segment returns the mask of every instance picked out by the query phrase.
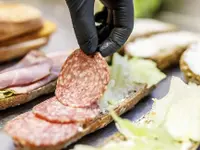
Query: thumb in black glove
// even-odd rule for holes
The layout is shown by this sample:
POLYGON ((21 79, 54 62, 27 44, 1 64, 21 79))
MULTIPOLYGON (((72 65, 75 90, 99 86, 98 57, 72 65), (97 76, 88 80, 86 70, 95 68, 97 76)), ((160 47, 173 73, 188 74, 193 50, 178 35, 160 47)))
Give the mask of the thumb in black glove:
POLYGON ((98 51, 105 57, 110 55, 117 51, 124 44, 128 38, 132 31, 133 25, 133 0, 101 0, 105 7, 103 11, 97 14, 94 19, 94 0, 66 0, 67 4, 69 8, 72 20, 73 25, 77 39, 81 49, 87 54, 92 54, 97 51, 98 51), (97 27, 95 25, 95 20, 102 24, 97 27))

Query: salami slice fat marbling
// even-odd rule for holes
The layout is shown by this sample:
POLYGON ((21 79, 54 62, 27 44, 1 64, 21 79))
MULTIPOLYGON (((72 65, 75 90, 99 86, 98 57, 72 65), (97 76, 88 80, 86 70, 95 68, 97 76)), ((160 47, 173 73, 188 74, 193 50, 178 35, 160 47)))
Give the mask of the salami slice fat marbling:
POLYGON ((74 107, 88 107, 97 102, 100 98, 106 89, 106 87, 109 81, 109 68, 106 61, 101 55, 100 53, 97 53, 92 56, 89 56, 85 54, 82 50, 75 50, 68 58, 64 64, 58 79, 56 90, 56 96, 59 101, 63 104, 67 106, 74 107))

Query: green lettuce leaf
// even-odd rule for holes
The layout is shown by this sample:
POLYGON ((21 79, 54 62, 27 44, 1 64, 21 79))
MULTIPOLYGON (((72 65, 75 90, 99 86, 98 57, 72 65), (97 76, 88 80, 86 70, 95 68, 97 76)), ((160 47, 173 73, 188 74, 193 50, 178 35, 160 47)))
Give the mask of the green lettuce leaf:
POLYGON ((200 86, 198 86, 194 84, 188 84, 190 85, 185 84, 182 80, 176 77, 173 77, 171 81, 170 89, 168 93, 165 97, 160 100, 156 100, 153 106, 153 112, 154 110, 155 114, 152 118, 157 126, 161 126, 165 128, 172 135, 174 139, 185 142, 190 141, 190 140, 199 142, 200 140, 200 99, 199 101, 200 95, 200 86))
POLYGON ((175 142, 171 136, 164 129, 160 128, 149 128, 146 126, 138 126, 128 120, 119 118, 114 112, 110 112, 116 122, 118 126, 120 131, 126 136, 127 140, 118 142, 112 141, 109 142, 102 147, 96 148, 90 146, 78 145, 75 148, 75 150, 180 150, 181 148, 181 144, 177 142, 175 142))
POLYGON ((148 84, 148 88, 158 83, 166 77, 166 75, 159 70, 154 62, 150 60, 139 59, 135 58, 130 59, 129 60, 127 56, 122 56, 117 53, 116 52, 113 56, 112 61, 112 66, 110 67, 111 79, 107 89, 101 99, 99 103, 100 107, 103 112, 114 107, 122 101, 128 96, 129 96, 130 92, 133 91, 133 86, 137 83, 143 83, 148 84))
POLYGON ((0 99, 4 99, 12 96, 15 95, 15 92, 11 90, 0 90, 0 99))

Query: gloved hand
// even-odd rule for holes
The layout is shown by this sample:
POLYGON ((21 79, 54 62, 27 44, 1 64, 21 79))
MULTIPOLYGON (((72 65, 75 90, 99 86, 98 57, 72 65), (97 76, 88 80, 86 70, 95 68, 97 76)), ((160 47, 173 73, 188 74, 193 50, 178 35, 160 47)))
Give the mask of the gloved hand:
POLYGON ((66 0, 67 4, 69 8, 72 20, 73 25, 77 39, 81 49, 87 54, 92 54, 97 51, 98 51, 105 57, 110 55, 117 51, 125 43, 129 36, 132 31, 133 25, 133 0, 101 0, 105 7, 103 12, 98 13, 94 18, 94 0, 66 0), (101 25, 97 27, 95 25, 95 18, 97 22, 101 23, 101 25))
POLYGON ((0 150, 14 150, 15 148, 14 149, 14 144, 11 138, 4 133, 2 132, 0 132, 0 144, 1 142, 0 146, 0 150))

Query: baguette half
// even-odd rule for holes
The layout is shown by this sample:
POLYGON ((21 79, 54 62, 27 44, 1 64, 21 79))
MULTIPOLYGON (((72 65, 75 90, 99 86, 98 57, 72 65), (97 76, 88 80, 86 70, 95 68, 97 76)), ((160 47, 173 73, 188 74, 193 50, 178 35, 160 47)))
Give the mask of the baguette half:
POLYGON ((135 40, 137 41, 127 43, 124 48, 125 54, 129 55, 127 56, 133 57, 133 56, 147 59, 151 59, 157 63, 157 67, 162 70, 172 66, 173 65, 177 65, 183 52, 192 44, 196 42, 200 41, 200 36, 190 32, 184 31, 176 31, 178 32, 163 33, 151 36, 152 37, 146 38, 142 38, 135 40))
MULTIPOLYGON (((106 126, 113 121, 113 120, 110 114, 108 112, 103 114, 101 114, 95 119, 91 122, 85 125, 82 130, 68 140, 63 143, 60 143, 56 145, 50 146, 42 146, 38 147, 31 145, 24 145, 23 141, 17 140, 15 140, 16 149, 21 150, 59 150, 66 147, 80 139, 84 136, 93 132, 106 126)), ((132 108, 144 97, 151 91, 153 87, 149 89, 146 84, 134 84, 132 89, 128 97, 115 107, 114 111, 119 115, 120 115, 126 112, 132 108)))
POLYGON ((195 83, 199 85, 200 83, 200 67, 199 69, 200 60, 198 56, 200 56, 200 43, 196 43, 198 44, 195 44, 191 46, 185 51, 181 57, 180 62, 180 68, 183 73, 185 78, 187 82, 191 82, 195 83))
POLYGON ((22 104, 26 103, 42 95, 49 94, 49 93, 53 93, 55 91, 56 85, 56 81, 57 80, 53 81, 41 87, 30 92, 26 94, 21 94, 12 96, 4 99, 0 99, 0 110, 6 109, 7 108, 16 106, 22 104))

